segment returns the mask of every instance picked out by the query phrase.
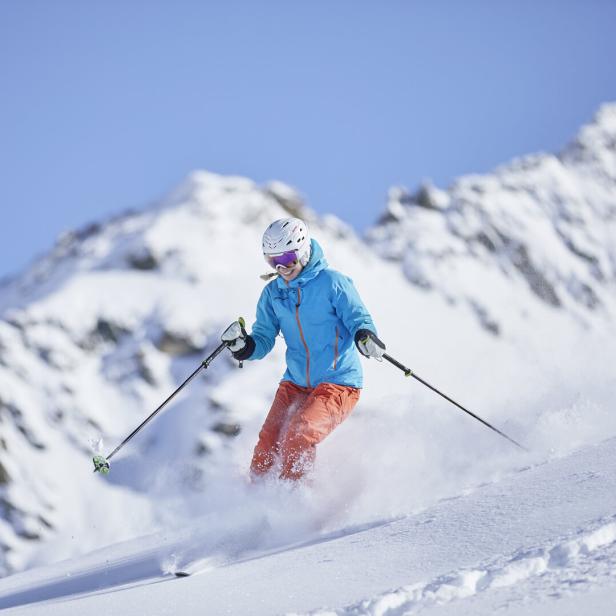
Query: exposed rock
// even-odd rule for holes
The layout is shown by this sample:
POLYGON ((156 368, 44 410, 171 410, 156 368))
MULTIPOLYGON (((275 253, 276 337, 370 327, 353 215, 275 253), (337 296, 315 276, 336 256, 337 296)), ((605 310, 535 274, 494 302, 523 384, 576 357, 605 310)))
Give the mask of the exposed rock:
POLYGON ((179 356, 190 355, 201 352, 203 348, 195 343, 189 336, 172 332, 165 330, 161 334, 156 343, 156 347, 163 352, 173 356, 179 356))
POLYGON ((264 189, 265 193, 273 198, 287 211, 290 216, 305 219, 311 217, 307 210, 305 202, 298 192, 285 184, 278 182, 269 182, 264 189))
MULTIPOLYGON (((5 485, 9 483, 10 481, 10 476, 4 465, 0 462, 0 485, 5 485)), ((6 449, 6 445, 4 445, 3 449, 6 449)))
POLYGON ((240 424, 236 423, 218 422, 212 427, 212 431, 229 437, 234 437, 240 434, 241 428, 240 424))
POLYGON ((145 271, 150 271, 157 270, 160 266, 160 261, 148 247, 143 247, 139 250, 128 254, 126 258, 128 265, 134 269, 145 271))
POLYGON ((118 324, 102 318, 99 318, 94 331, 94 336, 99 338, 101 340, 109 342, 118 343, 122 337, 130 333, 130 330, 118 324))

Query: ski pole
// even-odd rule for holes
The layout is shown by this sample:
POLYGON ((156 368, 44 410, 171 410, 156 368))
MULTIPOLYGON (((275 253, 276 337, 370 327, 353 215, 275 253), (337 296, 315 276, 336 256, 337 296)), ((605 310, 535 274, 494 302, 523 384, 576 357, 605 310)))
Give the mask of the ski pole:
MULTIPOLYGON (((202 369, 207 369, 211 362, 228 346, 229 342, 222 342, 199 366, 178 388, 137 427, 106 457, 99 455, 94 456, 93 460, 94 466, 94 472, 99 472, 102 474, 108 474, 110 469, 109 460, 123 447, 175 397, 202 369)), ((244 328, 244 321, 241 317, 239 321, 244 328)))
POLYGON ((405 376, 411 376, 436 393, 495 432, 510 442, 523 450, 528 451, 528 449, 474 413, 467 409, 451 398, 434 387, 414 373, 408 368, 384 352, 383 358, 404 372, 405 376))

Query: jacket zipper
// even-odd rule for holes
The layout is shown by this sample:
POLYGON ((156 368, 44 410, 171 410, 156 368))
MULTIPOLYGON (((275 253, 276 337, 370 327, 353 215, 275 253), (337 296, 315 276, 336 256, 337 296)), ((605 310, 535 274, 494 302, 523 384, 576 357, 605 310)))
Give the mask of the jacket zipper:
POLYGON ((300 336, 306 352, 306 377, 307 387, 311 389, 310 378, 310 355, 308 347, 305 339, 300 320, 299 313, 299 307, 301 303, 301 291, 299 287, 297 289, 298 299, 296 305, 296 320, 299 328, 300 336))
POLYGON ((335 346, 335 352, 333 369, 336 370, 337 364, 338 354, 338 350, 339 330, 337 325, 336 329, 335 346))

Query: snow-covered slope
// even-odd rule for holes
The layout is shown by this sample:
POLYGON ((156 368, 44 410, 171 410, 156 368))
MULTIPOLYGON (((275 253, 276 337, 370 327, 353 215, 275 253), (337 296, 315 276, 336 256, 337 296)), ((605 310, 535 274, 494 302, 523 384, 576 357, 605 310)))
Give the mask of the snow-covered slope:
MULTIPOLYGON (((66 235, 51 252, 20 277, 4 285, 0 298, 0 395, 3 415, 2 500, 4 511, 0 524, 5 570, 25 568, 34 562, 55 560, 154 528, 187 507, 192 493, 200 493, 220 467, 221 477, 245 471, 257 432, 283 370, 281 347, 263 362, 239 370, 227 355, 215 362, 205 377, 190 387, 188 393, 114 461, 114 470, 108 482, 92 475, 89 460, 92 448, 107 452, 182 381, 218 343, 221 330, 240 313, 250 318, 263 284, 258 275, 266 269, 260 253, 260 235, 270 220, 301 210, 334 266, 353 275, 380 324, 385 339, 418 295, 393 266, 382 262, 345 226, 331 217, 318 221, 291 190, 278 184, 262 189, 242 178, 224 178, 197 172, 162 203, 142 212, 131 214, 66 235), (383 283, 396 292, 401 303, 393 305, 371 290, 383 283)), ((365 401, 376 400, 398 380, 398 375, 380 376, 365 401)), ((422 301, 426 308, 445 319, 449 311, 443 302, 422 301)), ((431 330, 423 323, 424 345, 431 330)))
POLYGON ((293 516, 297 505, 309 505, 309 493, 296 492, 281 500, 283 511, 264 513, 255 494, 244 496, 255 507, 235 517, 233 525, 202 519, 203 524, 173 536, 161 535, 110 547, 87 557, 17 575, 0 582, 0 607, 24 605, 20 615, 136 614, 294 614, 390 616, 414 613, 490 614, 503 609, 509 613, 560 614, 570 604, 585 614, 609 614, 616 602, 616 440, 612 439, 549 463, 522 468, 498 482, 476 487, 465 495, 437 502, 420 513, 327 534, 313 531, 302 544, 277 546, 285 516, 293 516), (209 557, 199 572, 187 579, 175 579, 170 571, 169 559, 181 560, 197 543, 209 557))
MULTIPOLYGON (((616 416, 611 412, 614 380, 614 262, 614 107, 607 106, 560 157, 535 156, 481 178, 463 178, 447 193, 429 189, 418 199, 398 198, 389 203, 391 218, 369 233, 369 246, 334 217, 317 218, 294 191, 279 183, 261 188, 249 180, 197 172, 159 204, 64 235, 51 252, 22 274, 0 286, 0 483, 2 567, 5 573, 56 561, 150 533, 174 534, 177 529, 222 518, 221 535, 230 531, 246 503, 245 474, 256 437, 284 367, 282 343, 263 362, 248 362, 242 370, 225 354, 115 459, 108 479, 91 473, 92 450, 107 453, 169 394, 218 343, 221 330, 240 314, 251 322, 266 267, 259 252, 261 232, 271 220, 295 212, 307 218, 331 265, 352 276, 393 356, 416 370, 418 374, 530 447, 533 452, 522 459, 512 446, 385 363, 366 362, 366 387, 354 415, 321 445, 314 480, 316 503, 285 510, 286 495, 280 486, 267 486, 257 506, 269 520, 278 509, 285 513, 270 544, 282 545, 418 512, 446 498, 509 475, 522 465, 535 464, 616 434, 616 416), (509 238, 491 248, 482 235, 509 238)), ((340 600, 339 606, 365 595, 340 600)))
POLYGON ((218 361, 208 373, 208 381, 192 387, 187 403, 169 423, 162 417, 154 431, 138 444, 148 450, 149 462, 132 465, 129 458, 119 462, 110 483, 93 476, 87 460, 102 434, 113 444, 164 399, 218 341, 221 329, 240 314, 250 315, 262 284, 258 277, 265 265, 259 255, 258 237, 269 220, 297 206, 295 195, 279 186, 261 189, 248 180, 195 173, 165 202, 147 210, 90 226, 61 238, 53 251, 18 278, 3 285, 0 296, 0 403, 2 411, 1 497, 4 510, 0 525, 5 570, 26 567, 29 558, 55 559, 149 529, 160 516, 159 499, 178 495, 169 485, 199 484, 204 454, 224 448, 237 431, 237 408, 227 408, 225 400, 215 400, 213 387, 232 369, 228 356, 218 361), (174 460, 173 477, 163 478, 170 459, 174 460))

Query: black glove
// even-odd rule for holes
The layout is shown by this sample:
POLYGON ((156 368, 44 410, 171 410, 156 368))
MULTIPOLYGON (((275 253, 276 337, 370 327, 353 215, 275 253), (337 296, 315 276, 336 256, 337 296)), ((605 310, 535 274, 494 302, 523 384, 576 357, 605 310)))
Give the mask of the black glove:
POLYGON ((256 345, 253 338, 247 334, 241 322, 235 320, 225 331, 221 337, 231 351, 233 356, 237 360, 242 361, 249 358, 254 351, 256 345))
POLYGON ((365 329, 359 329, 355 335, 355 343, 360 353, 368 358, 372 357, 376 359, 381 359, 386 349, 385 345, 372 331, 365 329))

